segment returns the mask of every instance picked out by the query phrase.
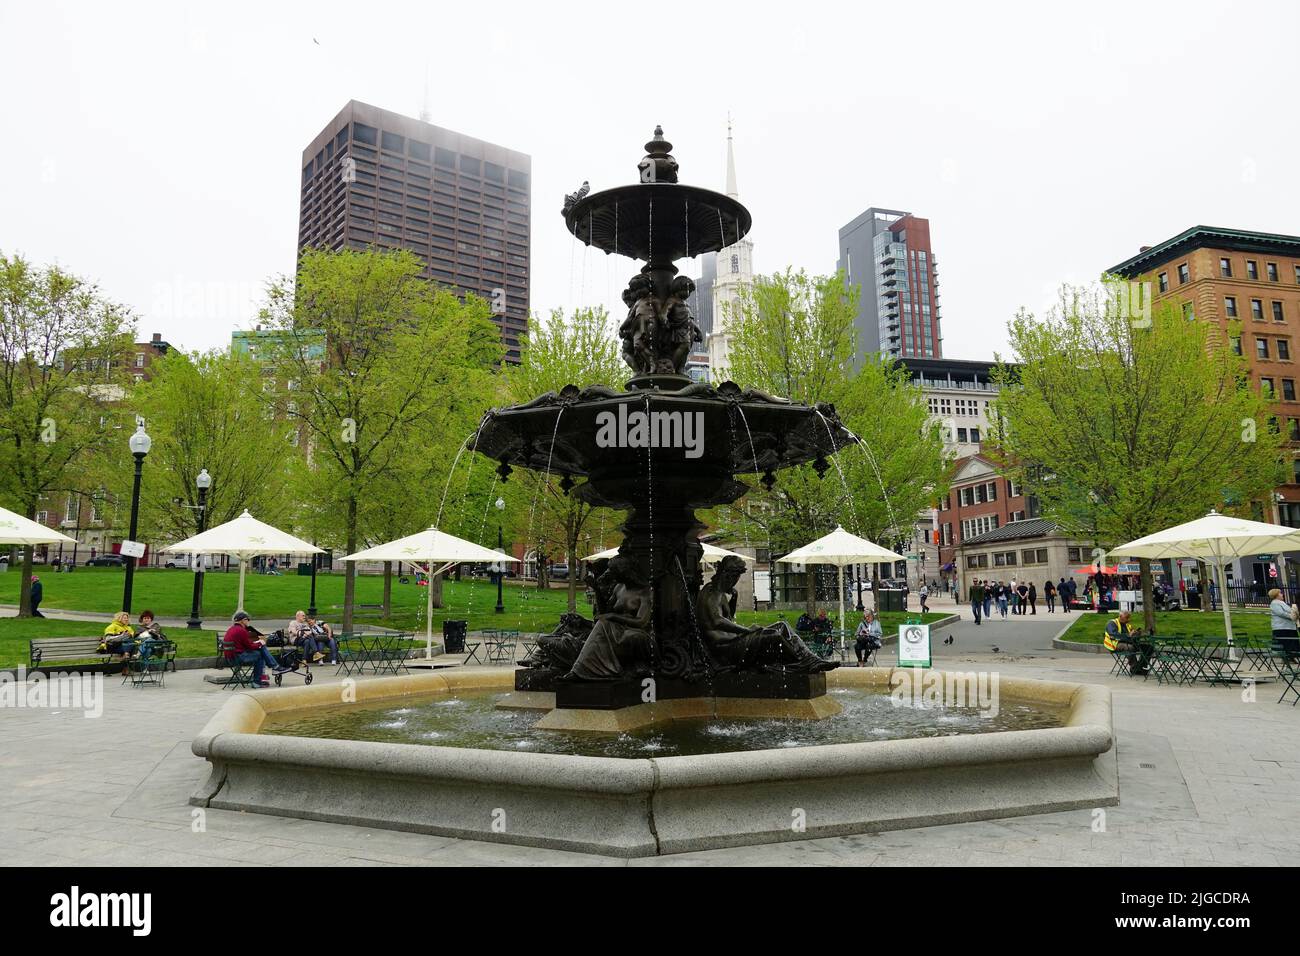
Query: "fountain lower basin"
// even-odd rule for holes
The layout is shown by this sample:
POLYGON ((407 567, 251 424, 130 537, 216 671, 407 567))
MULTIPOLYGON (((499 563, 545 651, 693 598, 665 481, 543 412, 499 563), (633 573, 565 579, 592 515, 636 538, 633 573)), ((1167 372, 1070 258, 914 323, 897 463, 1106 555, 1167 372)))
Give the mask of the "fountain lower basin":
MULTIPOLYGON (((701 755, 629 759, 271 735, 261 733, 266 719, 340 703, 340 685, 280 689, 274 693, 236 693, 211 720, 193 742, 193 753, 209 761, 211 772, 190 803, 203 806, 625 857, 634 857, 970 821, 1119 803, 1109 689, 1094 685, 1003 678, 1001 697, 1062 708, 1061 727, 701 755)), ((503 693, 513 689, 513 674, 506 672, 425 674, 361 681, 352 688, 358 703, 442 694, 503 693)), ((891 668, 832 671, 831 687, 890 688, 891 668)))

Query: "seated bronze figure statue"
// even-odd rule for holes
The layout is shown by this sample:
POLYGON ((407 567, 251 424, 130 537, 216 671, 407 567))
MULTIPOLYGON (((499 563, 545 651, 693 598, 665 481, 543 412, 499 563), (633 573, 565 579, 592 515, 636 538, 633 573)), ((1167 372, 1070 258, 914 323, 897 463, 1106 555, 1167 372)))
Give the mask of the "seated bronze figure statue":
POLYGON ((741 557, 727 556, 719 563, 713 579, 700 590, 697 600, 697 618, 705 645, 717 665, 738 670, 760 670, 811 673, 831 670, 839 666, 839 662, 824 660, 812 652, 784 620, 765 626, 745 627, 734 620, 735 585, 747 567, 741 557))
POLYGON ((632 558, 620 554, 611 560, 599 582, 600 586, 609 589, 610 610, 598 616, 565 680, 606 680, 649 675, 652 644, 652 613, 649 587, 632 558))

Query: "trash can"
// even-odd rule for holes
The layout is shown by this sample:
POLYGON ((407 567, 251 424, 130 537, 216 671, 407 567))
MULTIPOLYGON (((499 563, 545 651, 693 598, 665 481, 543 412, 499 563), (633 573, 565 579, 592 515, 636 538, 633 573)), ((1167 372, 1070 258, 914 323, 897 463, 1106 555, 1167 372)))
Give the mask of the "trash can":
POLYGON ((1200 610, 1201 606, 1201 596, 1198 589, 1194 587, 1188 587, 1185 598, 1187 607, 1190 609, 1200 610))
POLYGON ((880 605, 879 610, 883 612, 906 612, 905 598, 907 593, 901 589, 881 589, 877 591, 880 605))
POLYGON ((464 653, 467 631, 467 620, 444 620, 442 627, 444 648, 447 653, 464 653))
POLYGON ((310 577, 312 572, 312 562, 299 562, 297 565, 297 575, 310 577))

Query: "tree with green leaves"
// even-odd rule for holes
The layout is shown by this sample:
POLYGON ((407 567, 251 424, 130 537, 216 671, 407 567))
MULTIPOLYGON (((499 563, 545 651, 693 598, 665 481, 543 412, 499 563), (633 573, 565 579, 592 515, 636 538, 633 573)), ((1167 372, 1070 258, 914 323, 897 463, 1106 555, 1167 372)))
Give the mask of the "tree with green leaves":
MULTIPOLYGON (((1267 397, 1248 379, 1246 362, 1231 344, 1233 331, 1186 319, 1174 305, 1147 315, 1135 315, 1109 283, 1092 287, 1062 287, 1058 305, 1043 319, 1022 310, 1009 324, 1013 358, 1020 366, 1001 365, 995 374, 1001 390, 992 408, 998 422, 990 449, 998 463, 1039 499, 1044 514, 1074 534, 1091 535, 1110 547, 1204 515, 1212 508, 1260 499, 1280 481, 1280 437, 1267 397)), ((1150 561, 1140 560, 1146 627, 1154 626, 1150 561)))
MULTIPOLYGON (((221 349, 202 353, 171 352, 150 364, 151 379, 136 385, 123 405, 145 420, 152 442, 140 499, 140 536, 170 544, 196 534, 199 514, 196 478, 205 468, 213 481, 206 498, 208 528, 236 519, 245 509, 272 525, 294 520, 296 508, 291 490, 302 458, 292 446, 297 431, 287 421, 277 420, 259 394, 261 371, 251 357, 221 349)), ((127 443, 118 441, 100 458, 101 484, 114 501, 130 503, 132 464, 127 443)))
MULTIPOLYGON (((283 417, 301 428, 307 460, 301 491, 310 508, 301 521, 319 541, 354 552, 369 539, 368 515, 397 497, 414 525, 436 517, 441 491, 430 479, 465 438, 456 431, 482 413, 492 373, 503 353, 498 332, 491 322, 487 303, 471 295, 462 300, 421 276, 422 262, 410 252, 308 250, 301 256, 296 279, 273 282, 262 317, 269 333, 261 349, 269 384, 263 393, 283 417), (423 454, 428 465, 424 472, 409 465, 423 454)), ((348 562, 345 569, 343 630, 351 629, 356 567, 348 562)))
MULTIPOLYGON (((859 288, 845 289, 843 274, 820 277, 790 270, 758 278, 741 292, 730 319, 730 378, 743 387, 754 387, 810 406, 821 401, 833 404, 844 424, 860 441, 837 454, 823 476, 810 464, 777 472, 772 490, 756 487, 738 504, 712 512, 710 517, 721 533, 735 539, 764 542, 777 553, 793 550, 841 525, 851 532, 891 547, 912 536, 917 514, 946 492, 949 470, 938 425, 931 422, 922 389, 912 384, 905 368, 878 355, 867 356, 856 371, 853 366, 858 345, 854 326, 859 288)), ((811 610, 815 596, 810 570, 807 604, 811 610)))
MULTIPOLYGON (((57 494, 82 491, 86 464, 111 442, 126 439, 106 421, 130 380, 125 371, 134 336, 134 322, 126 309, 105 299, 94 285, 55 266, 39 268, 20 256, 0 255, 0 499, 12 504, 15 511, 35 520, 41 501, 57 494)), ((30 616, 31 547, 24 552, 19 615, 30 616)))
MULTIPOLYGON (((504 391, 509 403, 521 403, 571 384, 583 388, 593 385, 618 386, 631 375, 620 356, 619 344, 606 311, 602 308, 582 308, 568 316, 556 309, 545 321, 536 316, 521 346, 521 363, 504 374, 504 391)), ((547 586, 543 558, 553 554, 565 554, 568 564, 568 609, 576 610, 578 547, 594 521, 613 524, 619 520, 609 509, 599 509, 564 491, 559 477, 519 469, 510 483, 516 487, 512 500, 520 514, 514 525, 526 535, 525 546, 534 548, 539 556, 538 585, 547 586)))

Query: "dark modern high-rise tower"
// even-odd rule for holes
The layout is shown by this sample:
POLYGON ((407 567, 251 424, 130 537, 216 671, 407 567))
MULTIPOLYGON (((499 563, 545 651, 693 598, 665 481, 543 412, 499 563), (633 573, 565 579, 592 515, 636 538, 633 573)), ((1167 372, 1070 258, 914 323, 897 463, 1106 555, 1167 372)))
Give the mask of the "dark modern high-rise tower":
POLYGON ((855 326, 858 334, 858 358, 877 351, 896 358, 936 358, 942 356, 937 268, 931 245, 929 222, 904 211, 872 208, 864 212, 839 230, 839 259, 836 267, 846 274, 846 285, 861 285, 861 294, 855 326))
POLYGON ((353 100, 322 130, 302 154, 299 248, 403 248, 416 253, 424 262, 426 276, 463 294, 470 291, 489 301, 505 346, 507 362, 519 362, 519 336, 526 330, 529 307, 531 156, 353 100))

